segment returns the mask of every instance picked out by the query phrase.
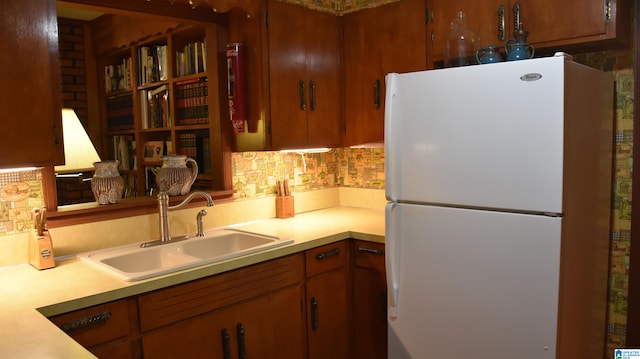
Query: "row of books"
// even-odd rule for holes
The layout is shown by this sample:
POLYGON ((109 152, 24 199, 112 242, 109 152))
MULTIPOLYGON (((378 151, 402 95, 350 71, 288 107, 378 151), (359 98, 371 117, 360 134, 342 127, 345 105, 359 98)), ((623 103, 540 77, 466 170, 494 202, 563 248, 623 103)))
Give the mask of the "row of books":
POLYGON ((157 45, 153 46, 145 46, 137 49, 138 63, 138 85, 144 85, 167 80, 168 78, 167 51, 167 45, 157 45))
POLYGON ((200 78, 182 82, 176 84, 176 115, 177 119, 176 123, 179 125, 202 124, 208 123, 209 114, 207 102, 208 96, 208 84, 206 78, 200 78))
POLYGON ((106 93, 122 90, 126 90, 131 88, 131 57, 127 57, 122 60, 122 63, 109 65, 106 65, 104 70, 105 76, 105 89, 106 93))
POLYGON ((210 136, 194 132, 189 132, 187 133, 182 133, 178 134, 178 139, 179 153, 195 159, 198 164, 198 169, 199 173, 211 173, 210 136))
POLYGON ((107 98, 106 101, 106 105, 107 125, 109 130, 130 130, 134 128, 133 99, 132 93, 125 93, 120 95, 107 98))
POLYGON ((143 90, 141 98, 142 129, 158 128, 167 128, 171 126, 170 104, 169 97, 169 88, 166 84, 153 89, 143 90))
POLYGON ((206 39, 203 41, 198 41, 190 43, 184 46, 183 51, 176 51, 176 76, 184 76, 199 73, 206 71, 206 39))

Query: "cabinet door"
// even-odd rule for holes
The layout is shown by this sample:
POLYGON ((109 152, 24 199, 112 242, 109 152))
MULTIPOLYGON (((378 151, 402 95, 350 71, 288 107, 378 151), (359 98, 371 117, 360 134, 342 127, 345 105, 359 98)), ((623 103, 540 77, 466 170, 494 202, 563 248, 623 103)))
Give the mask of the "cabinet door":
POLYGON ((309 344, 309 359, 323 359, 327 358, 338 359, 346 359, 351 358, 350 339, 350 311, 348 290, 349 284, 349 271, 345 268, 322 274, 307 280, 307 304, 308 310, 307 329, 309 344))
POLYGON ((268 19, 271 127, 271 144, 273 148, 291 148, 303 146, 331 146, 339 143, 339 45, 337 17, 332 14, 314 11, 278 1, 268 1, 268 19))
POLYGON ((611 45, 626 44, 630 32, 628 15, 631 11, 628 0, 599 0, 587 2, 576 0, 559 1, 547 0, 522 0, 505 2, 500 0, 482 1, 467 0, 454 2, 443 0, 430 0, 429 5, 429 33, 430 39, 429 64, 437 63, 442 60, 445 40, 449 31, 451 21, 459 11, 464 11, 467 24, 480 35, 480 46, 496 45, 502 47, 507 39, 514 36, 516 25, 521 22, 529 33, 528 41, 538 49, 563 50, 570 48, 604 49, 611 45))
POLYGON ((304 295, 303 286, 293 286, 260 298, 240 304, 237 309, 238 317, 234 327, 239 358, 304 358, 306 354, 305 318, 301 302, 304 295))
POLYGON ((305 357, 304 317, 301 306, 302 286, 292 286, 270 294, 165 326, 143 335, 142 341, 145 358, 218 358, 222 359, 239 358, 301 358, 305 357))
POLYGON ((385 75, 390 72, 406 72, 426 69, 425 0, 407 0, 349 14, 344 17, 343 57, 344 61, 344 98, 346 130, 344 141, 344 145, 353 145, 383 141, 385 86, 385 75))
POLYGON ((355 263, 353 275, 354 315, 354 359, 382 359, 387 358, 387 313, 384 244, 355 241, 355 263))
POLYGON ((2 36, 0 40, 0 66, 3 70, 0 76, 2 87, 0 91, 0 107, 2 111, 0 118, 4 131, 0 139, 0 168, 28 166, 43 166, 60 164, 64 162, 62 139, 60 79, 59 74, 57 24, 55 2, 51 0, 3 0, 0 4, 0 32, 2 36))
POLYGON ((529 31, 528 41, 540 47, 554 46, 612 39, 624 34, 619 32, 621 25, 620 21, 625 22, 625 15, 631 11, 626 1, 604 0, 587 1, 573 0, 554 1, 550 0, 520 0, 511 2, 511 15, 513 20, 510 26, 510 32, 514 34, 514 25, 519 22, 523 23, 525 30, 529 31), (519 18, 517 11, 519 7, 519 18))
POLYGON ((379 40, 381 33, 378 29, 378 22, 386 17, 381 17, 378 8, 373 8, 368 10, 357 11, 344 16, 343 45, 344 71, 344 115, 346 128, 344 142, 346 146, 378 141, 380 143, 383 139, 384 113, 382 105, 382 98, 384 94, 382 90, 383 77, 382 64, 382 51, 383 47, 379 40))
POLYGON ((234 331, 236 312, 235 307, 231 306, 216 311, 207 313, 185 320, 161 327, 156 330, 146 333, 142 337, 142 343, 144 358, 150 359, 157 358, 216 358, 225 359, 232 358, 231 353, 235 352, 237 346, 234 331))

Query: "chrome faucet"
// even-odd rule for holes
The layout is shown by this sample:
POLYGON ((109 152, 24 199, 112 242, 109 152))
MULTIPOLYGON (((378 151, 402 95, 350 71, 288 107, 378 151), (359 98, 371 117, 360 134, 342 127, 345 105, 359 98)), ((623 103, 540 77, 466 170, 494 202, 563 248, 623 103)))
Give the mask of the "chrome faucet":
MULTIPOLYGON (((148 242, 141 244, 141 247, 148 247, 160 244, 171 242, 170 228, 168 218, 168 211, 178 209, 190 202, 195 196, 203 196, 207 201, 207 206, 210 207, 214 205, 214 203, 211 197, 208 193, 200 191, 195 191, 189 194, 183 201, 178 204, 173 206, 169 206, 169 194, 165 191, 160 191, 157 196, 159 212, 159 221, 160 239, 156 241, 148 242)), ((201 229, 199 228, 199 233, 201 229)))

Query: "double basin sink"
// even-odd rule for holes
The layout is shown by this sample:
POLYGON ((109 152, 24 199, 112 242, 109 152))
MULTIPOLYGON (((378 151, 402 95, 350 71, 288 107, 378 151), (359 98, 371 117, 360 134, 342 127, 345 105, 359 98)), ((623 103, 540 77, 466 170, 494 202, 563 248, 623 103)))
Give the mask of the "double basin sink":
POLYGON ((232 229, 221 229, 213 231, 206 232, 204 237, 195 236, 183 238, 181 240, 144 248, 139 244, 128 245, 78 254, 79 258, 103 269, 125 281, 136 281, 199 266, 213 263, 289 244, 292 240, 232 229))

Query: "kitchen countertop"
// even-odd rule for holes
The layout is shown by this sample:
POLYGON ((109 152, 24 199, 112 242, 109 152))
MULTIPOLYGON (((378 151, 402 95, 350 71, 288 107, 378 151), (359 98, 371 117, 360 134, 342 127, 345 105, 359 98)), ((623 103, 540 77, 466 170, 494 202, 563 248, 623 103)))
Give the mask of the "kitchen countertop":
POLYGON ((293 243, 285 246, 216 263, 135 282, 126 282, 74 257, 57 261, 55 268, 39 271, 27 264, 5 267, 0 269, 0 358, 90 358, 94 356, 51 323, 47 317, 185 282, 298 252, 311 248, 349 238, 353 238, 384 243, 384 211, 351 207, 335 207, 321 210, 299 214, 292 218, 284 219, 271 219, 249 222, 225 227, 245 230, 262 234, 294 239, 293 243))

